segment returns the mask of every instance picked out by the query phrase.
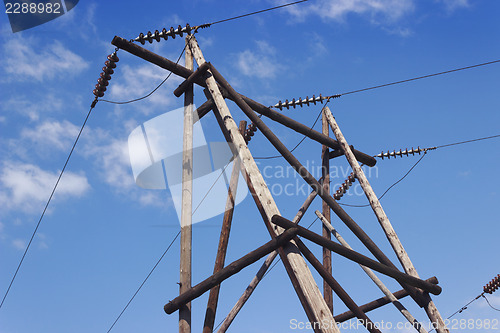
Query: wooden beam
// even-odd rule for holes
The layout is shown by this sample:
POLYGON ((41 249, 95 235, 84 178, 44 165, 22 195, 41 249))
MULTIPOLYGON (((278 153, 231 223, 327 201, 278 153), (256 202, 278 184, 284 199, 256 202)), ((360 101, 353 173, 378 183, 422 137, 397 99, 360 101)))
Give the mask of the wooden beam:
POLYGON ((413 286, 435 294, 441 293, 441 287, 438 286, 402 272, 392 267, 385 265, 330 240, 326 239, 319 235, 301 226, 296 225, 279 215, 275 215, 272 219, 272 222, 284 228, 298 228, 298 235, 299 235, 321 246, 327 247, 332 251, 359 264, 369 267, 376 271, 394 278, 399 281, 402 281, 413 286))
MULTIPOLYGON (((396 270, 396 267, 363 230, 342 208, 331 196, 330 194, 325 192, 320 184, 298 160, 269 128, 249 107, 243 99, 229 84, 212 65, 210 70, 212 74, 219 83, 228 93, 236 103, 284 158, 296 171, 318 194, 330 207, 336 214, 363 243, 378 260, 384 264, 389 266, 396 270)), ((411 286, 405 285, 403 282, 402 286, 409 289, 410 294, 416 301, 423 297, 418 290, 411 286)), ((261 213, 265 219, 266 214, 261 213)), ((423 299, 422 304, 426 301, 423 299)), ((286 268, 286 261, 284 263, 286 268)))
MULTIPOLYGON (((237 150, 241 161, 244 167, 245 176, 250 184, 254 199, 261 204, 260 210, 264 220, 270 222, 272 216, 279 213, 277 206, 247 146, 234 121, 217 84, 212 76, 208 76, 205 82, 214 101, 217 109, 214 113, 218 113, 226 133, 237 150)), ((291 280, 307 315, 309 320, 313 323, 326 321, 333 322, 333 318, 306 263, 300 254, 298 249, 294 243, 290 242, 284 248, 280 250, 280 255, 291 280)), ((190 47, 199 66, 206 62, 195 38, 194 37, 189 40, 190 47)), ((337 325, 329 325, 333 327, 315 329, 316 332, 339 332, 337 325)), ((273 230, 269 230, 271 234, 280 234, 285 230, 277 226, 273 226, 273 230)))
MULTIPOLYGON (((360 306, 361 310, 366 313, 379 308, 392 302, 385 296, 385 297, 380 298, 360 306)), ((336 322, 340 323, 351 319, 356 317, 352 311, 349 311, 342 313, 335 316, 336 322)), ((408 296, 409 294, 407 290, 403 289, 392 293, 398 300, 408 296)), ((425 281, 435 284, 439 283, 436 277, 431 277, 425 281)))
POLYGON ((355 302, 341 286, 333 277, 323 266, 319 261, 305 245, 301 240, 296 237, 294 240, 297 244, 301 252, 304 256, 311 264, 335 292, 346 306, 351 310, 367 329, 371 333, 382 333, 376 326, 368 317, 358 306, 355 302))
POLYGON ((221 270, 180 295, 165 305, 164 310, 168 315, 178 310, 187 303, 200 296, 204 293, 240 271, 244 268, 254 263, 264 256, 277 249, 277 248, 286 244, 296 235, 297 229, 291 228, 275 238, 253 251, 228 265, 221 270))
MULTIPOLYGON (((321 133, 312 129, 311 128, 284 115, 284 114, 271 109, 245 96, 240 95, 250 107, 257 112, 312 139, 328 146, 333 149, 337 149, 340 147, 337 141, 332 138, 325 136, 321 133)), ((186 79, 194 72, 178 64, 173 62, 121 37, 115 36, 111 43, 115 46, 171 72, 186 79)), ((359 161, 369 166, 374 166, 376 163, 376 159, 369 155, 356 150, 354 152, 359 161)), ((205 81, 198 77, 194 82, 202 87, 206 87, 205 81)))
MULTIPOLYGON (((326 193, 330 193, 330 156, 329 147, 325 145, 322 145, 321 157, 322 161, 322 181, 323 189, 326 193)), ((323 283, 323 294, 326 302, 332 313, 333 313, 333 299, 332 288, 328 282, 324 278, 323 283)), ((323 246, 323 267, 329 275, 332 275, 332 260, 331 251, 323 246)), ((323 199, 322 204, 323 215, 327 221, 331 221, 331 213, 329 205, 323 199)), ((322 115, 322 134, 329 137, 329 127, 326 118, 322 115)), ((329 230, 326 226, 322 225, 322 236, 328 239, 331 239, 331 234, 329 230)))
MULTIPOLYGON (((353 153, 335 120, 329 108, 326 105, 323 109, 323 113, 326 117, 334 134, 341 146, 347 159, 360 183, 367 198, 384 232, 406 273, 415 277, 419 276, 408 255, 388 218, 370 184, 362 169, 358 163, 353 153)), ((427 302, 424 307, 431 321, 436 323, 436 332, 441 333, 448 332, 444 322, 437 308, 429 296, 427 302)))
MULTIPOLYGON (((224 320, 219 328, 218 333, 222 333, 226 332, 236 316, 250 297, 255 289, 269 269, 272 263, 278 254, 277 250, 270 253, 260 268, 257 273, 248 286, 245 290, 243 294, 238 300, 224 320)), ((298 224, 314 199, 317 194, 314 190, 308 196, 296 215, 292 221, 293 223, 298 224)))
MULTIPOLYGON (((217 253, 213 272, 214 274, 221 270, 224 266, 228 244, 229 237, 233 215, 239 177, 240 171, 240 166, 239 159, 235 157, 233 164, 228 193, 221 230, 217 253)), ((212 333, 214 325, 220 288, 220 284, 215 286, 210 290, 205 317, 204 324, 203 333, 212 333)), ((243 134, 246 128, 246 121, 241 121, 239 125, 240 133, 243 134)))
MULTIPOLYGON (((371 269, 365 266, 361 265, 360 266, 370 278, 384 294, 398 310, 412 325, 419 333, 428 333, 419 322, 415 318, 399 301, 375 274, 371 269)), ((325 227, 336 237, 340 244, 347 248, 353 250, 348 243, 337 231, 325 217, 325 216, 318 211, 314 212, 322 222, 324 227, 325 227)))
MULTIPOLYGON (((180 252, 180 294, 182 294, 191 288, 192 252, 192 193, 193 159, 193 86, 192 84, 185 88, 184 101, 184 121, 182 169, 182 186, 181 229, 180 252)), ((191 333, 191 303, 185 303, 179 310, 179 333, 191 333)), ((186 65, 188 69, 193 69, 193 55, 186 46, 185 59, 186 65)))

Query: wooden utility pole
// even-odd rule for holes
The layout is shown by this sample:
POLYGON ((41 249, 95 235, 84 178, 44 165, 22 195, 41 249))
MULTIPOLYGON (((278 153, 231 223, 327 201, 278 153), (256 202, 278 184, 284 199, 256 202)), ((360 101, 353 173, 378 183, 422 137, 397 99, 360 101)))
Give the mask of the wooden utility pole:
MULTIPOLYGON (((276 204, 247 146, 243 137, 239 132, 238 128, 231 115, 220 90, 213 76, 208 76, 205 81, 208 88, 217 108, 214 113, 219 117, 222 122, 222 129, 230 138, 235 147, 237 147, 240 159, 243 165, 249 186, 252 190, 255 200, 259 202, 259 208, 263 217, 268 223, 269 229, 272 216, 280 214, 276 204)), ((315 329, 316 332, 339 332, 338 327, 334 324, 334 320, 304 259, 300 256, 298 248, 293 242, 289 242, 279 253, 295 288, 301 302, 308 317, 311 322, 328 322, 333 324, 324 329, 315 329)), ((191 49, 195 59, 199 66, 206 62, 195 38, 194 37, 189 40, 191 49)), ((235 98, 234 91, 226 84, 225 88, 232 97, 235 98)), ((284 228, 272 227, 275 233, 280 234, 284 232, 284 228)), ((238 99, 237 104, 242 101, 238 99)), ((257 119, 252 119, 253 123, 257 119)))
MULTIPOLYGON (((229 236, 231 227, 238 184, 240 172, 240 160, 236 157, 233 161, 233 167, 230 180, 226 204, 218 247, 213 274, 219 272, 224 266, 228 244, 229 236)), ((203 333, 212 333, 213 331, 216 314, 220 288, 220 284, 212 288, 210 291, 205 317, 204 324, 203 333)), ((246 121, 240 121, 239 128, 243 136, 246 128, 246 121)))
MULTIPOLYGON (((184 113, 183 146, 182 167, 181 228, 180 261, 180 294, 182 294, 191 288, 192 252, 192 188, 193 166, 193 85, 191 84, 186 90, 184 94, 184 113)), ((179 333, 191 333, 191 304, 190 302, 179 308, 179 333)), ((193 70, 193 57, 188 45, 188 38, 191 36, 186 36, 185 64, 188 69, 193 70)))
MULTIPOLYGON (((325 145, 322 145, 322 151, 321 155, 322 161, 322 181, 323 188, 326 193, 330 193, 330 170, 329 147, 325 145)), ((323 292, 325 300, 333 315, 333 298, 332 289, 327 281, 324 278, 323 283, 323 292)), ((328 248, 323 248, 323 264, 325 271, 332 275, 332 259, 331 252, 328 248)), ((331 211, 329 205, 324 201, 322 201, 322 205, 323 215, 329 223, 331 220, 331 211)), ((325 116, 322 114, 322 134, 329 137, 329 126, 325 116)), ((324 238, 331 239, 331 233, 325 225, 322 225, 322 233, 324 238)))
MULTIPOLYGON (((417 272, 397 235, 370 184, 354 155, 333 116, 329 108, 326 105, 323 109, 323 113, 326 117, 347 159, 360 183, 367 198, 395 253, 407 274, 415 277, 419 277, 417 272)), ((432 300, 427 296, 427 303, 424 307, 429 318, 436 326, 437 333, 445 333, 449 332, 438 310, 432 300)))

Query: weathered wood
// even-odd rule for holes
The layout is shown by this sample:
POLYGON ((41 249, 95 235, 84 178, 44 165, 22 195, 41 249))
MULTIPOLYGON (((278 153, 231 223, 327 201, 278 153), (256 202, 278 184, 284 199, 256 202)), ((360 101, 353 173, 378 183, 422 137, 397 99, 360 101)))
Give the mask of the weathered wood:
POLYGON ((208 100, 199 107, 198 107, 196 111, 197 115, 194 122, 199 121, 199 119, 200 119, 213 109, 214 105, 213 100, 209 99, 211 100, 208 100))
MULTIPOLYGON (((323 113, 326 117, 331 127, 334 134, 341 146, 347 159, 360 183, 367 198, 384 232, 406 273, 418 278, 418 274, 408 255, 388 218, 370 184, 347 142, 333 116, 329 108, 326 105, 323 109, 323 113)), ((441 333, 448 332, 441 315, 429 296, 427 304, 423 305, 431 321, 437 323, 436 332, 441 333)))
MULTIPOLYGON (((182 294, 191 288, 192 252, 192 195, 193 149, 193 86, 192 84, 185 88, 184 109, 183 150, 182 163, 182 191, 181 226, 180 257, 180 294, 182 294)), ((185 303, 179 310, 179 333, 191 333, 191 303, 185 303)), ((186 47, 185 58, 187 69, 193 69, 193 55, 186 47)))
MULTIPOLYGON (((199 67, 175 89, 173 93, 176 97, 180 97, 186 90, 189 87, 204 74, 205 74, 209 67, 210 67, 210 63, 204 63, 199 67)), ((188 69, 192 69, 190 68, 187 66, 188 69)))
MULTIPOLYGON (((383 283, 375 274, 371 269, 365 266, 361 265, 360 266, 370 278, 384 294, 391 302, 412 325, 418 332, 423 333, 428 333, 419 322, 415 318, 398 300, 383 283)), ((353 250, 348 243, 337 231, 326 218, 325 216, 318 211, 315 211, 315 213, 322 222, 324 227, 325 227, 336 237, 340 244, 347 248, 353 250)))
MULTIPOLYGON (((323 189, 326 193, 330 193, 330 154, 328 146, 322 145, 321 157, 322 161, 322 181, 323 189)), ((333 299, 332 288, 326 280, 323 280, 323 291, 324 299, 333 314, 333 299)), ((326 248, 323 248, 323 268, 332 276, 332 260, 331 251, 326 248)), ((323 200, 322 203, 323 216, 329 221, 331 220, 331 213, 330 208, 327 203, 323 200)), ((322 134, 329 137, 329 127, 326 118, 322 115, 322 134)), ((323 225, 322 228, 322 236, 328 239, 331 239, 331 234, 327 227, 323 225)))
MULTIPOLYGON (((384 264, 389 266, 396 270, 396 267, 363 230, 342 208, 329 194, 325 192, 320 184, 286 147, 261 119, 253 112, 242 98, 212 65, 210 70, 214 77, 233 99, 235 102, 257 127, 260 131, 271 143, 300 176, 307 182, 330 207, 336 214, 363 243, 378 260, 384 264)), ((410 295, 417 300, 422 297, 416 289, 403 283, 402 286, 409 289, 410 295)), ((264 217, 265 214, 261 213, 264 217)))
POLYGON ((368 317, 358 306, 355 302, 336 280, 323 266, 319 261, 305 245, 300 239, 296 238, 295 237, 295 241, 301 252, 304 256, 311 264, 334 291, 341 300, 356 316, 363 324, 367 329, 370 333, 381 333, 381 331, 376 328, 375 325, 368 317))
MULTIPOLYGON (((386 297, 380 298, 360 306, 361 310, 366 313, 379 308, 392 302, 386 297)), ((336 322, 340 323, 351 319, 355 317, 354 313, 351 310, 346 312, 342 313, 335 316, 336 322)), ((403 289, 392 293, 398 300, 408 296, 409 294, 407 290, 403 289)), ((425 281, 435 284, 439 283, 436 277, 431 277, 425 281)))
MULTIPOLYGON (((226 332, 236 316, 250 297, 255 289, 266 273, 270 267, 270 266, 278 254, 278 251, 272 251, 266 259, 260 268, 257 273, 248 286, 245 290, 243 294, 238 300, 224 320, 219 328, 218 333, 222 333, 226 332)), ((317 194, 314 190, 308 196, 296 215, 292 221, 293 223, 298 224, 314 199, 317 194)))
POLYGON ((319 235, 301 226, 296 225, 279 215, 272 216, 272 222, 284 228, 298 228, 298 235, 299 235, 321 246, 329 248, 332 251, 357 263, 394 278, 399 281, 402 281, 413 286, 435 294, 441 293, 441 287, 438 286, 402 272, 394 268, 376 261, 330 240, 326 239, 319 235))
MULTIPOLYGON (((234 146, 238 151, 239 156, 244 168, 245 176, 250 189, 255 201, 259 203, 258 207, 264 220, 268 222, 267 225, 272 237, 275 234, 280 234, 285 230, 276 226, 271 230, 270 223, 271 217, 279 212, 275 202, 251 154, 232 117, 216 82, 214 78, 210 76, 206 78, 206 84, 217 108, 215 112, 221 118, 217 121, 222 121, 223 132, 229 137, 234 146)), ((308 317, 311 322, 321 322, 324 320, 328 322, 333 322, 333 318, 306 263, 300 254, 298 249, 294 243, 291 242, 282 249, 280 249, 279 253, 286 270, 308 317)), ((190 46, 198 65, 204 64, 205 60, 194 37, 190 39, 190 46)), ((315 332, 340 332, 335 324, 323 329, 316 329, 315 332)))
MULTIPOLYGON (((226 204, 218 247, 214 268, 214 274, 221 270, 224 266, 228 244, 229 237, 233 215, 239 177, 240 171, 240 166, 239 159, 235 158, 233 163, 233 167, 230 179, 226 204)), ((203 333, 212 333, 214 325, 220 289, 220 284, 213 287, 210 291, 205 317, 204 324, 203 333)), ((241 121, 239 125, 240 133, 243 134, 246 128, 246 121, 241 121)))
MULTIPOLYGON (((337 141, 332 138, 325 136, 321 133, 312 129, 309 127, 288 117, 283 114, 265 106, 245 96, 241 95, 247 104, 257 112, 314 140, 328 146, 333 149, 338 149, 340 146, 337 141)), ((173 62, 121 37, 115 36, 111 43, 115 46, 156 65, 184 78, 188 78, 193 72, 180 65, 173 62)), ((376 162, 375 158, 367 154, 354 150, 354 152, 359 161, 369 166, 374 166, 376 162)), ((202 87, 206 87, 206 82, 198 77, 194 82, 202 87)))
POLYGON ((186 304, 222 282, 240 271, 244 268, 254 263, 264 256, 289 242, 296 234, 298 230, 291 228, 275 238, 260 247, 228 265, 221 270, 180 295, 165 305, 164 310, 167 314, 171 314, 186 304))

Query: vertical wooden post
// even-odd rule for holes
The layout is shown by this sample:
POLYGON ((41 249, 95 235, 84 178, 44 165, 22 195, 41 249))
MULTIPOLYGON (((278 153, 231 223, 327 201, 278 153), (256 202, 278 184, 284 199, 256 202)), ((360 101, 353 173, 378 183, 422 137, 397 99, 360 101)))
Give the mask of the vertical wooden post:
MULTIPOLYGON (((191 84, 184 94, 184 123, 183 146, 182 169, 182 197, 181 220, 180 269, 180 294, 182 294, 191 288, 192 235, 192 182, 193 160, 193 86, 191 84)), ((179 333, 191 333, 191 304, 190 302, 179 309, 179 333)), ((186 43, 185 60, 187 68, 193 70, 193 56, 188 46, 188 37, 186 37, 186 43)))
MULTIPOLYGON (((286 268, 290 278, 301 301, 308 318, 314 325, 314 332, 340 332, 334 321, 333 316, 330 312, 312 275, 312 274, 294 242, 290 242, 278 251, 286 268), (328 322, 333 324, 326 327, 316 327, 323 326, 314 323, 328 322)), ((277 206, 248 148, 234 121, 216 82, 213 76, 208 76, 205 81, 217 108, 215 113, 222 121, 223 129, 230 137, 231 141, 238 151, 241 163, 243 164, 244 170, 255 201, 260 203, 261 214, 266 221, 269 227, 272 216, 280 214, 277 206)), ((195 38, 193 37, 188 41, 195 59, 199 66, 206 62, 195 38)), ((276 226, 272 226, 270 233, 280 234, 284 232, 283 228, 276 226)))
MULTIPOLYGON (((381 226, 406 273, 413 276, 418 277, 418 274, 408 255, 391 224, 369 182, 360 166, 334 118, 329 108, 326 105, 323 109, 323 113, 326 117, 347 159, 360 183, 367 198, 381 226)), ((436 326, 437 333, 444 333, 448 331, 440 314, 432 300, 427 295, 428 301, 424 307, 429 318, 436 326)))
MULTIPOLYGON (((330 193, 330 170, 329 147, 325 145, 322 145, 322 151, 321 155, 322 161, 322 183, 325 193, 330 193)), ((326 280, 323 280, 323 294, 325 300, 333 315, 333 297, 332 288, 326 280)), ((323 265, 326 271, 332 276, 332 260, 331 251, 323 246, 323 265)), ((323 215, 329 223, 331 218, 331 213, 329 205, 323 199, 322 204, 323 215)), ((329 137, 329 127, 325 116, 322 114, 322 134, 329 137)), ((331 233, 325 225, 322 225, 322 236, 328 239, 331 239, 331 233)))
MULTIPOLYGON (((365 266, 361 265, 360 266, 385 295, 402 314, 412 325, 419 333, 428 333, 422 326, 400 302, 375 274, 371 269, 365 266)), ((314 212, 321 220, 324 226, 328 228, 331 233, 336 237, 339 243, 349 249, 352 249, 345 239, 341 236, 326 218, 318 211, 314 212)))
MULTIPOLYGON (((222 323, 217 333, 222 333, 226 332, 236 316, 250 297, 257 286, 263 278, 268 271, 272 263, 278 254, 278 251, 273 251, 266 259, 258 271, 256 275, 245 290, 242 296, 238 300, 222 323)), ((298 224, 314 199, 317 195, 316 191, 312 191, 308 196, 296 215, 292 221, 294 223, 298 224)))
MULTIPOLYGON (((214 269, 214 274, 221 270, 224 266, 224 265, 233 215, 235 201, 240 171, 240 163, 238 158, 235 158, 233 164, 228 193, 221 231, 214 269)), ((203 333, 212 333, 214 325, 220 288, 220 284, 212 288, 210 291, 205 317, 204 324, 203 333)), ((240 121, 239 128, 242 135, 243 135, 246 128, 246 121, 240 121)))

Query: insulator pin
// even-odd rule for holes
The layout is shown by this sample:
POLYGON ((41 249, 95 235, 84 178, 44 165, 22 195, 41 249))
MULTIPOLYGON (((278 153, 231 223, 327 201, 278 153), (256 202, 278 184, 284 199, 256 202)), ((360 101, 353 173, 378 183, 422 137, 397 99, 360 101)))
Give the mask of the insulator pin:
POLYGON ((386 158, 390 159, 392 157, 396 158, 397 156, 401 156, 400 157, 418 154, 420 155, 423 151, 424 152, 437 149, 437 147, 426 148, 422 148, 418 147, 415 149, 412 147, 409 151, 407 147, 404 151, 401 148, 399 151, 393 150, 393 152, 387 151, 386 153, 382 151, 382 152, 374 157, 378 157, 382 159, 386 158))
POLYGON ((307 105, 308 107, 311 103, 315 106, 317 102, 323 103, 324 100, 328 100, 333 98, 337 98, 341 96, 340 94, 328 96, 324 97, 320 94, 317 98, 314 94, 310 99, 307 95, 305 99, 299 98, 296 100, 294 97, 290 102, 287 98, 284 103, 280 100, 276 105, 270 107, 273 108, 279 108, 277 109, 281 110, 284 108, 288 109, 291 107, 295 108, 298 106, 302 107, 303 105, 307 105))
POLYGON ((180 24, 177 29, 172 27, 168 30, 164 28, 160 31, 156 30, 152 34, 149 30, 145 36, 144 33, 140 33, 138 37, 133 40, 140 42, 143 46, 147 40, 150 44, 155 40, 160 43, 162 37, 165 41, 170 37, 174 39, 178 34, 181 38, 184 33, 191 35, 191 31, 199 27, 191 28, 188 23, 184 28, 180 24))
POLYGON ((500 288, 500 274, 499 274, 487 284, 483 287, 483 289, 484 293, 493 294, 493 292, 494 292, 500 288))
POLYGON ((111 54, 107 56, 108 61, 105 61, 105 65, 102 69, 102 71, 93 91, 93 93, 96 97, 95 103, 98 98, 103 97, 109 83, 108 81, 111 79, 111 75, 114 74, 114 68, 116 68, 116 64, 119 60, 118 56, 117 56, 116 51, 111 54))
POLYGON ((257 126, 252 122, 253 123, 250 123, 245 131, 244 140, 245 138, 246 143, 248 143, 251 139, 252 135, 253 137, 254 135, 257 130, 257 126))
POLYGON ((352 184, 353 183, 356 181, 356 178, 353 171, 344 182, 338 189, 333 196, 335 200, 340 200, 344 194, 345 194, 352 184))

